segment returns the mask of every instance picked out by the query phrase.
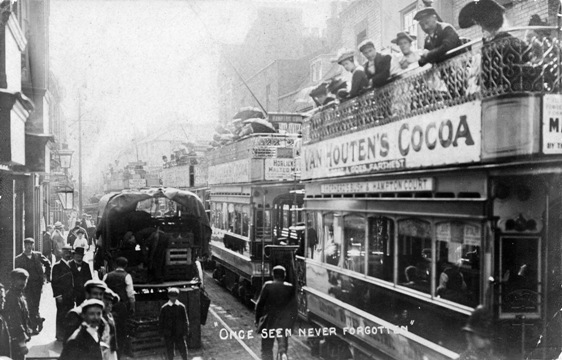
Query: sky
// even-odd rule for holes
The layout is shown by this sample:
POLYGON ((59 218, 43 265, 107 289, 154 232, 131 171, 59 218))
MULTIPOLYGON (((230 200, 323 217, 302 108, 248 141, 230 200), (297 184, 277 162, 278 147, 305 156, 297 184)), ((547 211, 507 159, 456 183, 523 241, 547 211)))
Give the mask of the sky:
POLYGON ((329 11, 329 0, 220 0, 193 1, 189 0, 51 0, 50 27, 50 67, 63 89, 64 96, 62 107, 67 118, 70 137, 77 137, 76 121, 80 116, 86 129, 95 124, 100 128, 99 140, 94 141, 85 134, 84 167, 85 179, 96 177, 112 161, 111 157, 129 147, 134 140, 161 129, 171 122, 183 122, 190 125, 195 137, 209 139, 218 120, 217 95, 217 76, 218 44, 242 43, 259 6, 290 6, 302 8, 306 27, 324 28, 329 11))

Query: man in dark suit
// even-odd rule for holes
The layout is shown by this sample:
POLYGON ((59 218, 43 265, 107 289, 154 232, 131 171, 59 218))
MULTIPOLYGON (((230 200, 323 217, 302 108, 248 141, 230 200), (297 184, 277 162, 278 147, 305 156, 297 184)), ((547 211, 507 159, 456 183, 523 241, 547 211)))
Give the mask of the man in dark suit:
POLYGON ((30 326, 29 312, 24 294, 24 288, 25 288, 30 274, 24 269, 16 268, 10 273, 11 286, 6 296, 6 304, 3 314, 8 325, 11 337, 12 360, 24 360, 29 350, 27 344, 32 334, 32 330, 30 326))
POLYGON ((179 291, 177 288, 170 288, 168 291, 168 295, 169 301, 161 307, 159 318, 159 325, 166 344, 167 353, 167 357, 169 360, 173 360, 174 356, 174 347, 176 347, 181 355, 182 359, 187 360, 187 347, 185 338, 188 336, 189 326, 186 309, 184 305, 178 301, 179 291))
POLYGON ((363 65, 365 73, 369 80, 371 88, 377 88, 385 85, 388 81, 390 76, 391 60, 391 56, 378 53, 372 40, 364 40, 359 46, 359 51, 364 55, 367 60, 367 62, 363 65))
POLYGON ((3 310, 4 312, 4 307, 6 300, 6 294, 5 290, 4 285, 0 283, 0 356, 4 356, 10 358, 12 357, 11 350, 11 338, 9 329, 7 323, 2 315, 3 310))
POLYGON ((67 245, 62 248, 62 255, 61 260, 56 263, 53 267, 52 274, 52 283, 53 295, 56 301, 57 310, 56 321, 56 339, 61 342, 64 338, 64 320, 66 315, 74 306, 74 284, 72 272, 69 263, 71 259, 71 247, 67 245))
POLYGON ((431 7, 427 7, 420 10, 415 14, 414 19, 418 21, 422 29, 427 35, 424 42, 424 49, 418 63, 421 67, 428 63, 439 63, 455 55, 453 54, 445 55, 448 51, 462 45, 462 43, 456 30, 451 24, 441 22, 439 17, 435 9, 431 7))
POLYGON ((267 360, 273 360, 273 350, 274 342, 276 337, 271 337, 268 331, 270 329, 283 329, 283 334, 277 338, 278 344, 278 351, 281 355, 282 360, 287 360, 288 341, 287 332, 292 328, 297 317, 297 307, 295 290, 292 284, 284 281, 286 272, 283 266, 278 265, 273 268, 273 281, 268 281, 263 286, 256 307, 255 316, 258 331, 262 337, 262 359, 267 360))
POLYGON ((90 360, 103 360, 102 352, 101 335, 104 331, 100 331, 103 327, 102 312, 104 308, 104 304, 101 300, 95 299, 89 299, 82 304, 81 309, 81 313, 83 321, 77 330, 74 331, 65 344, 59 360, 73 360, 77 359, 90 360))
POLYGON ((81 304, 85 300, 84 285, 87 281, 92 279, 91 270, 88 263, 82 261, 85 253, 85 248, 79 247, 74 249, 73 260, 70 261, 69 265, 73 274, 74 284, 73 288, 74 292, 75 301, 77 305, 81 304))
POLYGON ((43 323, 45 319, 40 316, 39 311, 39 307, 44 279, 45 273, 49 278, 51 270, 51 264, 49 260, 39 252, 33 251, 34 244, 35 242, 33 238, 26 238, 24 241, 24 252, 15 258, 15 268, 21 268, 26 270, 29 274, 28 282, 24 292, 28 306, 31 324, 30 325, 34 334, 38 334, 43 329, 43 323), (45 271, 43 268, 45 265, 45 271))

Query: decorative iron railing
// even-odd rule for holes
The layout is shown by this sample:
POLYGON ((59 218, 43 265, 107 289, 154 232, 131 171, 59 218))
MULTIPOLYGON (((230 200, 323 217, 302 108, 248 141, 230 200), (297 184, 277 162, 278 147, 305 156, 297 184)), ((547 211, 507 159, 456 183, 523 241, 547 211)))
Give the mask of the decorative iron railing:
POLYGON ((381 125, 479 99, 483 99, 502 95, 524 93, 559 93, 561 89, 560 51, 561 52, 560 32, 552 27, 527 27, 512 30, 499 36, 495 40, 486 42, 480 40, 471 42, 453 51, 458 55, 434 66, 428 65, 397 76, 395 80, 383 87, 366 93, 358 97, 337 105, 330 105, 315 114, 305 122, 303 130, 303 143, 310 143, 338 136, 345 133, 381 125))

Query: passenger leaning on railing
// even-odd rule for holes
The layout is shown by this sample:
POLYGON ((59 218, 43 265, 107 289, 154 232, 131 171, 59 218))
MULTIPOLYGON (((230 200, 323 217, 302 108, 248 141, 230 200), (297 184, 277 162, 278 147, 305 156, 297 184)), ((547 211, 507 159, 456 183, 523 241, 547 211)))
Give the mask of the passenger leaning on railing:
POLYGON ((337 92, 338 100, 343 101, 348 100, 364 93, 368 86, 369 82, 364 70, 363 67, 356 65, 354 58, 354 51, 341 49, 338 53, 337 59, 332 60, 345 68, 346 71, 352 73, 351 88, 349 91, 342 89, 337 92))
POLYGON ((359 51, 364 55, 367 60, 363 67, 366 75, 369 81, 369 88, 378 88, 388 83, 390 75, 391 61, 391 56, 382 54, 377 52, 373 40, 364 40, 358 47, 359 51))
POLYGON ((404 72, 418 67, 418 62, 420 59, 420 54, 416 51, 412 49, 412 43, 417 37, 409 34, 409 33, 405 31, 398 33, 395 39, 391 40, 391 43, 395 44, 399 47, 401 52, 399 56, 394 56, 391 63, 390 75, 394 76, 404 72))
POLYGON ((424 42, 424 49, 419 61, 419 65, 423 66, 428 63, 439 63, 456 55, 457 53, 447 54, 447 52, 462 45, 460 38, 454 27, 450 24, 442 22, 435 9, 431 7, 427 7, 420 10, 415 14, 414 19, 418 21, 422 29, 427 35, 424 42))

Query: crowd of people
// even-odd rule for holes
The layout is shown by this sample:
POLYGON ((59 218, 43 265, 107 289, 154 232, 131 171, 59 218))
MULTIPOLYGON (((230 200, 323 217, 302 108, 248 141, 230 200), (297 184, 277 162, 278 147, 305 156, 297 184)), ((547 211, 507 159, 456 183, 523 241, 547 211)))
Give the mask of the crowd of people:
MULTIPOLYGON (((367 61, 362 65, 357 64, 354 50, 342 49, 334 60, 352 75, 349 87, 345 82, 338 78, 321 83, 311 91, 310 95, 318 108, 343 102, 356 97, 368 91, 379 88, 415 69, 430 64, 436 65, 470 49, 468 45, 462 46, 470 41, 460 36, 453 25, 443 22, 435 9, 429 6, 418 11, 414 17, 426 35, 422 51, 414 50, 413 43, 417 37, 405 31, 399 32, 391 42, 397 45, 400 50, 398 56, 380 53, 371 39, 364 40, 358 46, 359 51, 367 61)), ((468 3, 459 13, 459 25, 461 29, 479 25, 483 34, 483 43, 481 64, 471 64, 482 74, 481 88, 486 92, 506 80, 514 90, 520 90, 526 80, 524 64, 532 64, 533 56, 540 60, 541 47, 536 37, 544 38, 540 30, 529 34, 529 44, 504 30, 505 20, 505 8, 493 0, 482 0, 468 3), (528 51, 530 43, 535 50, 528 51)), ((434 75, 439 78, 426 79, 430 90, 445 92, 449 91, 443 82, 450 74, 444 71, 434 75)), ((534 14, 529 23, 530 26, 544 26, 548 24, 534 14)), ((553 65, 543 60, 541 65, 547 67, 553 65)), ((543 79, 547 84, 539 84, 548 87, 549 79, 543 79)))

